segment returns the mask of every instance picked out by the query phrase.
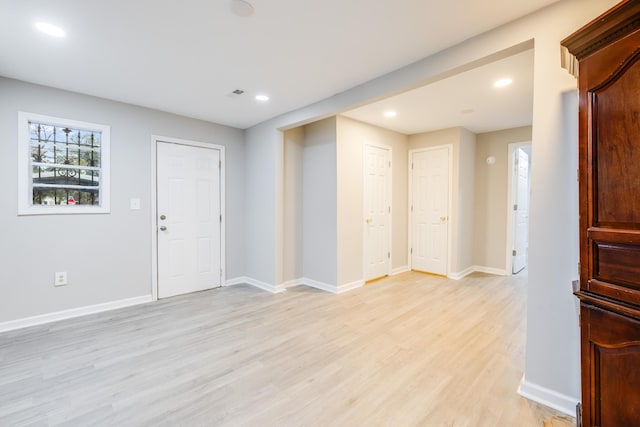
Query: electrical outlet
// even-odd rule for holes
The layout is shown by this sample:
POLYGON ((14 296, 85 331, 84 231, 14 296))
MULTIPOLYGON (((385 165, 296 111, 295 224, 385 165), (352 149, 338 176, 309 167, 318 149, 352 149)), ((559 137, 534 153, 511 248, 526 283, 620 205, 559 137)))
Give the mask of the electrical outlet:
POLYGON ((55 275, 54 282, 54 286, 64 286, 68 284, 67 279, 67 272, 56 272, 55 275))

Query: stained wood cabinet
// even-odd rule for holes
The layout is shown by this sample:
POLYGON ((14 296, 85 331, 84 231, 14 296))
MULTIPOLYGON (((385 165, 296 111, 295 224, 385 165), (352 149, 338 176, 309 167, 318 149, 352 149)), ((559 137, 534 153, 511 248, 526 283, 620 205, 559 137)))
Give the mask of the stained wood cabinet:
POLYGON ((579 110, 580 282, 580 288, 575 294, 580 300, 582 407, 582 425, 609 427, 640 426, 640 0, 628 0, 621 3, 564 40, 562 44, 578 61, 579 110))

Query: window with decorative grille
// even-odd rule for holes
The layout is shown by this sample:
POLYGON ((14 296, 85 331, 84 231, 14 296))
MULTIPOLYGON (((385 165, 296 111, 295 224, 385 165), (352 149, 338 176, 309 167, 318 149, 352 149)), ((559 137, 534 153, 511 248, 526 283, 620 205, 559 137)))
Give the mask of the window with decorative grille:
POLYGON ((109 213, 109 195, 108 191, 109 169, 109 142, 110 130, 108 126, 25 113, 20 113, 20 145, 19 214, 74 213, 109 213))

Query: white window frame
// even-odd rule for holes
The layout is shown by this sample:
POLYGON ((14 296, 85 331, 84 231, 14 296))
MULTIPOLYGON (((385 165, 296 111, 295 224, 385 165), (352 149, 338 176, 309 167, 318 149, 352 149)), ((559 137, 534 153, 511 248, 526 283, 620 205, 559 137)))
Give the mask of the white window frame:
POLYGON ((84 122, 60 118, 25 112, 18 112, 18 215, 74 214, 99 214, 110 213, 110 127, 106 125, 84 122), (98 188, 99 194, 99 205, 92 206, 86 205, 33 205, 33 190, 32 163, 30 141, 29 122, 35 122, 62 127, 101 132, 100 184, 98 188))

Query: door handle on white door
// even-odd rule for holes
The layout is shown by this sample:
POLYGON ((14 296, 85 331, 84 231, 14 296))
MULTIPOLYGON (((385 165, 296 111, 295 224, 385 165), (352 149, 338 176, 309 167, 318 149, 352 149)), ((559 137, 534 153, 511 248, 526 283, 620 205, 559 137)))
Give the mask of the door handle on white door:
POLYGON ((443 221, 445 221, 449 218, 446 216, 440 216, 440 220, 443 221))
POLYGON ((165 226, 161 226, 159 229, 162 231, 166 231, 167 229, 167 227, 165 226))
POLYGON ((160 220, 165 220, 166 218, 166 216, 165 215, 161 215, 160 218, 160 220))
POLYGON ((372 218, 369 218, 365 219, 365 221, 368 225, 369 224, 373 222, 373 219, 372 218))

